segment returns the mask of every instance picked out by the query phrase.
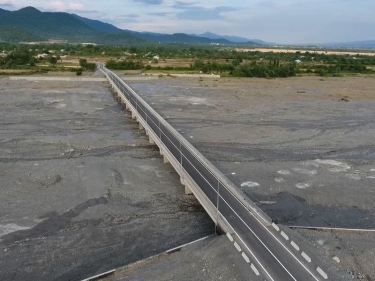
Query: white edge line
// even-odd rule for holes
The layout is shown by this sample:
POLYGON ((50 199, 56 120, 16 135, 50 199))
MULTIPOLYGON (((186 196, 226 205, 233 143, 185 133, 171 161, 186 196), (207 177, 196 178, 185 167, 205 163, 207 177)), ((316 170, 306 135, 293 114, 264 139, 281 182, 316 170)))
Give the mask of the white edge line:
POLYGON ((228 225, 232 228, 234 232, 242 243, 253 257, 255 260, 272 281, 275 281, 268 272, 255 255, 250 249, 244 242, 240 236, 235 231, 231 225, 229 223, 225 217, 219 212, 223 220, 225 220, 228 225))
MULTIPOLYGON (((251 212, 248 212, 273 236, 293 257, 297 260, 297 262, 301 264, 303 268, 307 271, 318 281, 320 280, 315 277, 315 276, 298 258, 276 237, 268 229, 262 222, 260 222, 258 218, 251 212)), ((263 245, 271 254, 280 264, 288 273, 293 279, 295 279, 290 273, 280 262, 269 249, 265 245, 254 232, 253 233, 263 245)), ((219 195, 222 199, 232 210, 242 222, 243 222, 246 227, 252 231, 250 228, 242 219, 232 208, 221 195, 219 195)), ((237 197, 233 195, 231 191, 227 189, 238 202, 248 211, 250 210, 237 198, 237 197)), ((207 182, 211 187, 213 190, 217 192, 205 178, 202 174, 201 175, 207 182)), ((248 248, 240 237, 238 236, 246 247, 247 248, 248 248)), ((192 164, 186 157, 184 158, 187 160, 192 164)), ((199 172, 195 167, 193 164, 192 166, 199 172)), ((230 225, 228 221, 222 216, 227 222, 230 225)), ((197 159, 197 160, 203 164, 199 159, 197 159)), ((260 264, 258 260, 256 261, 260 264)), ((267 271, 266 271, 268 275, 269 275, 267 271)), ((121 92, 119 89, 118 90, 121 92)), ((253 254, 252 255, 255 257, 253 254)), ((265 271, 264 267, 263 268, 265 271)))
MULTIPOLYGON (((271 279, 271 280, 275 281, 274 280, 259 261, 256 257, 250 250, 244 242, 236 232, 235 232, 241 241, 249 251, 258 263, 271 279)), ((182 154, 187 161, 190 162, 191 166, 195 169, 208 184, 216 193, 218 193, 215 189, 201 173, 197 169, 190 160, 186 158, 186 157, 182 152, 182 154)), ((280 264, 288 273, 290 275, 291 275, 294 280, 296 280, 289 272, 280 262, 258 237, 254 234, 258 239, 266 248, 271 254, 280 264)), ((241 218, 232 208, 220 194, 219 193, 220 198, 222 198, 225 203, 229 206, 236 215, 244 224, 247 228, 251 230, 249 227, 241 218)), ((248 209, 242 204, 244 203, 240 202, 228 189, 228 191, 247 211, 248 209)), ((230 225, 229 223, 221 213, 222 212, 219 212, 222 218, 230 225)), ((163 135, 165 135, 168 139, 170 138, 163 133, 163 135)), ((251 212, 250 213, 255 217, 251 212)), ((257 218, 258 222, 260 221, 257 218)), ((130 105, 134 107, 132 104, 130 105)), ((262 225, 264 224, 260 222, 262 225)), ((117 88, 116 84, 115 87, 117 88)), ((203 164, 202 161, 201 164, 203 164)), ((135 108, 134 109, 137 111, 135 108)))
MULTIPOLYGON (((228 203, 224 198, 219 195, 220 197, 227 205, 236 215, 242 222, 258 240, 263 246, 274 258, 289 275, 296 281, 297 281, 294 277, 287 269, 272 252, 264 243, 255 233, 245 222, 237 213, 228 203)), ((319 281, 319 279, 315 279, 318 281, 319 281)), ((262 226, 264 225, 261 222, 262 226)), ((248 213, 252 214, 251 212, 248 213)), ((255 217, 254 214, 253 216, 255 217)), ((260 223, 259 220, 258 222, 260 223)), ((228 223, 229 225, 229 222, 228 223)))
POLYGON ((171 252, 187 246, 193 244, 197 242, 199 242, 206 239, 210 237, 211 236, 208 236, 201 238, 188 243, 182 245, 168 250, 167 249, 166 253, 170 253, 171 252))
POLYGON ((114 273, 115 273, 116 269, 115 269, 102 273, 99 274, 82 280, 80 281, 89 281, 93 279, 99 278, 99 277, 114 273))
POLYGON ((259 221, 259 219, 250 212, 249 213, 260 223, 274 238, 286 249, 297 261, 297 262, 301 264, 301 266, 315 278, 315 280, 319 281, 319 280, 304 264, 288 249, 273 233, 265 226, 259 221))

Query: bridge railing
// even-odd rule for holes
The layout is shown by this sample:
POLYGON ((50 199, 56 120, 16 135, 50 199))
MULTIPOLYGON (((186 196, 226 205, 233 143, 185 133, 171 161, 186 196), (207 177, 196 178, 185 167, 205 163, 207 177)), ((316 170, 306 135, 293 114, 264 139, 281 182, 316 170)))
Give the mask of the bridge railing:
MULTIPOLYGON (((136 93, 121 79, 114 73, 110 71, 102 65, 97 66, 107 77, 119 91, 119 95, 129 103, 139 114, 144 124, 146 124, 153 133, 165 146, 173 156, 175 161, 177 161, 180 169, 185 171, 195 182, 203 192, 209 201, 216 207, 217 215, 222 217, 227 223, 231 224, 231 218, 240 218, 240 215, 231 206, 230 200, 238 202, 266 225, 271 225, 272 221, 268 216, 222 173, 181 135, 163 118, 136 93)), ((213 220, 218 223, 218 218, 213 217, 210 213, 213 220)))

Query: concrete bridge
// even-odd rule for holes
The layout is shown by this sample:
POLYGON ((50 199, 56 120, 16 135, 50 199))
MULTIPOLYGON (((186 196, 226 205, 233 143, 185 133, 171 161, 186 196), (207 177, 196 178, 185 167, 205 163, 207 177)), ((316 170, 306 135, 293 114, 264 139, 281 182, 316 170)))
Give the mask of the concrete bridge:
POLYGON ((204 208, 215 223, 217 231, 225 233, 247 263, 260 278, 267 280, 293 281, 324 280, 329 279, 328 275, 319 265, 319 260, 308 254, 295 242, 254 203, 249 199, 223 174, 154 110, 120 78, 101 64, 97 67, 105 74, 113 89, 118 102, 125 105, 132 114, 132 118, 138 120, 140 129, 144 129, 149 138, 150 143, 156 144, 159 148, 165 163, 170 163, 179 175, 184 186, 186 194, 193 194, 204 208))

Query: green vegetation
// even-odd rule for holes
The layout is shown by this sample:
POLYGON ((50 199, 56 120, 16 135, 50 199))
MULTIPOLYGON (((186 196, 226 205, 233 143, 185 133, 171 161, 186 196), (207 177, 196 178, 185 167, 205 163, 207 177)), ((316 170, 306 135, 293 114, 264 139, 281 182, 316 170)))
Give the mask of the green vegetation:
POLYGON ((25 42, 46 41, 48 39, 73 42, 90 42, 100 44, 133 44, 144 40, 124 31, 120 32, 100 32, 90 27, 73 15, 68 13, 54 12, 42 12, 32 7, 27 7, 16 11, 9 11, 0 9, 0 42, 8 42, 12 43, 25 42))
POLYGON ((36 60, 26 49, 22 48, 13 51, 9 53, 6 57, 0 58, 0 68, 16 68, 22 66, 34 66, 36 62, 36 60))
POLYGON ((248 77, 271 78, 280 77, 284 78, 288 77, 295 76, 297 72, 297 68, 295 64, 276 65, 270 64, 258 64, 255 62, 250 63, 239 64, 231 74, 238 77, 248 77))
POLYGON ((0 42, 16 43, 23 42, 43 41, 46 39, 44 38, 36 35, 31 32, 25 30, 17 27, 7 26, 1 26, 0 24, 0 42))
POLYGON ((88 60, 84 59, 80 59, 79 61, 79 65, 80 65, 82 69, 91 71, 95 71, 96 67, 96 64, 94 63, 90 63, 86 61, 88 60))
POLYGON ((244 52, 239 52, 230 47, 204 46, 196 46, 181 44, 132 45, 126 46, 104 46, 60 44, 13 45, 0 43, 0 50, 3 54, 0 58, 0 68, 33 69, 38 69, 47 63, 50 68, 64 70, 64 61, 66 57, 79 59, 79 65, 68 65, 72 71, 76 71, 78 66, 84 71, 94 71, 96 67, 95 63, 87 62, 91 60, 106 62, 107 67, 116 70, 133 70, 156 71, 178 71, 193 73, 215 73, 227 76, 272 78, 277 77, 289 77, 299 75, 309 75, 332 76, 338 77, 350 74, 375 74, 375 56, 371 56, 358 54, 354 56, 345 54, 337 55, 320 54, 312 52, 280 53, 254 51, 244 52))
POLYGON ((116 70, 136 70, 143 69, 144 67, 141 61, 135 62, 131 60, 125 61, 118 61, 110 60, 106 63, 106 67, 116 70))

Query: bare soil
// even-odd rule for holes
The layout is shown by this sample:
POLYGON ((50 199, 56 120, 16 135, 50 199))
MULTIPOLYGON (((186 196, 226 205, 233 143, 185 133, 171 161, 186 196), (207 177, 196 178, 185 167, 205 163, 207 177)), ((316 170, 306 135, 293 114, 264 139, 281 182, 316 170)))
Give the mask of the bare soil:
POLYGON ((138 126, 113 99, 108 82, 49 82, 10 81, 6 76, 0 79, 0 227, 0 280, 80 280, 99 273, 134 262, 213 233, 214 226, 206 213, 193 196, 184 195, 184 189, 172 167, 164 164, 155 146, 149 144, 143 131, 138 130, 138 126))
POLYGON ((311 52, 320 54, 335 55, 346 55, 355 56, 359 54, 361 55, 374 56, 375 56, 375 52, 364 52, 360 50, 356 52, 336 51, 325 51, 308 49, 304 50, 300 49, 294 49, 274 48, 259 48, 249 49, 239 48, 235 51, 244 52, 256 51, 263 52, 286 53, 293 53, 300 52, 302 53, 307 52, 311 52))

